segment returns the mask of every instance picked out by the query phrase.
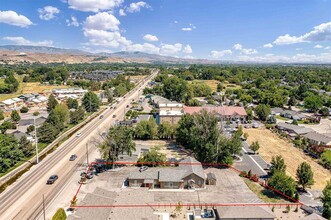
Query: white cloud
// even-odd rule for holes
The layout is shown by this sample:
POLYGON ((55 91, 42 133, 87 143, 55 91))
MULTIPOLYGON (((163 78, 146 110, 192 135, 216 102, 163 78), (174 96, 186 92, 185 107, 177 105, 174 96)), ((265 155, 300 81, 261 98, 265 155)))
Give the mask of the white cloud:
POLYGON ((158 38, 156 36, 149 34, 147 34, 142 38, 146 41, 153 42, 158 41, 158 38))
POLYGON ((15 11, 0 11, 0 23, 5 23, 11 25, 22 27, 28 27, 28 26, 33 24, 28 18, 22 15, 17 14, 15 11))
POLYGON ((127 9, 127 12, 132 13, 136 12, 140 12, 141 8, 150 8, 150 7, 146 2, 140 1, 138 2, 131 3, 127 9))
POLYGON ((55 14, 61 13, 60 12, 60 10, 55 7, 51 6, 45 6, 44 8, 40 8, 38 9, 39 17, 40 19, 45 20, 50 20, 54 18, 55 18, 55 14))
POLYGON ((68 0, 69 7, 76 10, 88 12, 97 12, 107 10, 111 10, 116 7, 120 6, 124 1, 125 0, 68 0))
POLYGON ((79 22, 78 22, 76 17, 72 16, 71 15, 71 20, 67 19, 66 20, 67 26, 73 26, 78 27, 80 25, 79 22))
POLYGON ((178 43, 177 43, 173 45, 169 44, 165 44, 161 45, 160 52, 162 54, 167 55, 171 55, 176 54, 180 52, 181 52, 182 48, 182 44, 178 43))
POLYGON ((196 29, 196 26, 192 24, 189 24, 189 27, 185 27, 180 30, 185 31, 193 31, 191 30, 196 29))
POLYGON ((54 42, 46 40, 44 41, 40 41, 34 42, 26 39, 22 37, 4 37, 1 39, 5 40, 10 41, 17 45, 23 45, 40 46, 52 46, 54 42))
POLYGON ((192 28, 190 27, 186 27, 188 28, 183 28, 180 30, 185 31, 192 31, 192 28))
POLYGON ((126 16, 126 14, 124 10, 125 9, 120 9, 119 12, 119 16, 126 16))
POLYGON ((233 49, 238 50, 242 50, 242 45, 237 43, 237 45, 236 43, 233 47, 233 49))
POLYGON ((244 54, 248 55, 252 54, 256 54, 259 52, 257 50, 253 49, 243 49, 240 51, 244 54))
POLYGON ((222 57, 226 55, 231 55, 232 53, 232 51, 230 50, 225 50, 219 51, 213 50, 212 52, 211 50, 210 57, 211 57, 215 59, 217 59, 222 57))
POLYGON ((271 54, 263 56, 238 56, 237 59, 239 61, 246 62, 250 62, 271 63, 331 63, 331 53, 323 53, 314 55, 301 53, 302 54, 297 54, 293 56, 289 56, 275 55, 271 54))
POLYGON ((319 49, 323 48, 323 46, 318 44, 314 46, 314 48, 319 49))
POLYGON ((278 37, 274 42, 275 44, 280 45, 292 44, 306 42, 314 42, 331 41, 331 22, 327 22, 329 23, 323 23, 319 25, 314 27, 312 31, 298 37, 294 36, 291 36, 288 34, 281 36, 278 37))
POLYGON ((329 46, 328 46, 323 49, 328 50, 331 48, 330 46, 329 46))
POLYGON ((264 44, 263 47, 266 48, 272 48, 274 46, 270 43, 266 44, 264 44))
POLYGON ((145 44, 134 44, 130 45, 125 49, 128 51, 136 51, 150 53, 155 54, 159 54, 160 48, 152 44, 148 43, 143 43, 145 44))
POLYGON ((100 13, 93 15, 87 17, 85 22, 84 23, 84 28, 86 29, 103 30, 107 30, 118 31, 119 29, 120 21, 114 16, 113 15, 106 12, 100 12, 100 13))
POLYGON ((89 29, 84 29, 84 36, 88 38, 89 39, 89 43, 96 46, 113 47, 113 48, 124 47, 128 46, 132 44, 132 42, 121 35, 118 31, 112 32, 103 30, 89 29))
POLYGON ((244 47, 240 44, 238 43, 234 45, 233 48, 235 50, 241 51, 240 52, 240 53, 248 55, 250 54, 254 54, 258 53, 258 51, 254 49, 248 48, 249 49, 245 48, 242 48, 244 47))
POLYGON ((183 49, 183 53, 190 54, 193 52, 191 47, 188 43, 183 49))
POLYGON ((176 20, 173 22, 176 24, 179 22, 176 20))

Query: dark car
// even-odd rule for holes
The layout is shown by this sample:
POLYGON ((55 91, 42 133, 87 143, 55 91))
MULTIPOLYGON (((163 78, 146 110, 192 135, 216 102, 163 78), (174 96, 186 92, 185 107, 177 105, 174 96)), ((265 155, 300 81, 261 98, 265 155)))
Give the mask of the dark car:
POLYGON ((113 118, 116 118, 116 115, 113 115, 113 118))
POLYGON ((101 119, 105 116, 102 115, 100 115, 99 119, 101 119))
POLYGON ((47 184, 53 184, 58 178, 58 176, 56 175, 52 175, 52 177, 51 175, 47 181, 47 184))
POLYGON ((79 175, 82 177, 84 177, 88 179, 92 179, 94 176, 95 175, 91 172, 85 173, 87 172, 83 172, 79 175))
POLYGON ((74 161, 77 157, 76 153, 75 155, 74 153, 72 156, 71 154, 69 161, 74 161))

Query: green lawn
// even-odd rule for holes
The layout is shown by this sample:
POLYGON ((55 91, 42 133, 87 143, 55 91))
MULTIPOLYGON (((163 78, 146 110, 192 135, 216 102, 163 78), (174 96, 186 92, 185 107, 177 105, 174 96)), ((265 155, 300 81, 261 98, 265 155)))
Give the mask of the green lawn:
POLYGON ((281 116, 280 115, 276 115, 275 118, 278 119, 286 121, 290 120, 289 119, 281 116))
POLYGON ((251 191, 255 193, 261 200, 267 203, 287 203, 290 202, 286 200, 281 196, 272 191, 265 188, 259 184, 250 180, 246 178, 242 177, 244 181, 251 191))

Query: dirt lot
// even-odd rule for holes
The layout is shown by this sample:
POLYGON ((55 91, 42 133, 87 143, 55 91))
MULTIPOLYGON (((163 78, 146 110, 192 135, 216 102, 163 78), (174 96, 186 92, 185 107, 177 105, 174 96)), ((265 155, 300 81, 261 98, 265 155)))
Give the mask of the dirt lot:
POLYGON ((260 148, 259 153, 266 161, 270 162, 272 157, 276 155, 281 155, 285 160, 287 166, 287 170, 288 174, 295 178, 296 176, 296 170, 300 163, 305 161, 309 163, 312 167, 314 173, 314 177, 315 183, 311 188, 320 190, 324 188, 328 179, 330 178, 331 172, 325 169, 321 166, 314 160, 310 157, 305 155, 302 151, 296 148, 290 143, 280 138, 275 134, 268 130, 264 128, 259 129, 244 129, 244 133, 245 132, 249 133, 248 142, 250 144, 254 141, 258 141, 260 144, 260 148))

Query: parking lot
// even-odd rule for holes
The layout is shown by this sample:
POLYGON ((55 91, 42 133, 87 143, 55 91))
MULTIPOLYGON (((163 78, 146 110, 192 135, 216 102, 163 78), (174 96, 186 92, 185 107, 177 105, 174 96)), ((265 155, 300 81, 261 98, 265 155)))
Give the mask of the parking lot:
MULTIPOLYGON (((102 205, 112 205, 116 206, 125 205, 141 205, 174 204, 188 204, 225 203, 260 203, 262 202, 246 185, 236 172, 226 169, 209 168, 205 169, 205 173, 211 172, 215 174, 217 179, 216 185, 211 186, 207 185, 205 189, 192 191, 184 190, 149 190, 146 188, 135 188, 123 187, 123 184, 129 173, 138 168, 134 167, 123 167, 116 170, 102 173, 92 179, 85 185, 83 185, 78 195, 78 206, 82 205, 86 206, 91 205, 95 206, 102 205)), ((147 219, 153 219, 153 212, 164 207, 152 206, 150 207, 144 207, 130 208, 129 212, 124 208, 111 208, 103 209, 104 215, 109 214, 109 219, 121 219, 124 213, 128 219, 141 219, 144 217, 147 219)), ((81 208, 69 219, 75 219, 84 215, 84 219, 95 219, 87 213, 86 208, 81 208)))

